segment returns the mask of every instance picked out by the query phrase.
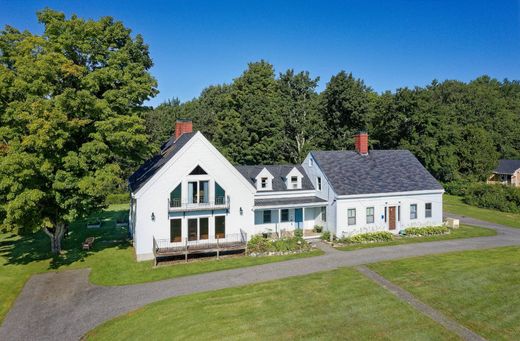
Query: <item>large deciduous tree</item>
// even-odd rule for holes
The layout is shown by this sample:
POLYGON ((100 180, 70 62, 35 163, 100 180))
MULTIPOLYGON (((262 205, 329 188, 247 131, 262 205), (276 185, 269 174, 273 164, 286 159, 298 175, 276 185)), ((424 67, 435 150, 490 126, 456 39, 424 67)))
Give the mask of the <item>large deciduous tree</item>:
POLYGON ((137 116, 143 102, 156 94, 156 81, 148 71, 153 63, 141 36, 132 37, 131 31, 120 22, 106 16, 97 21, 80 19, 75 15, 68 19, 61 13, 47 9, 37 13, 38 21, 44 25, 44 33, 39 36, 7 26, 0 34, 0 215, 3 228, 21 232, 42 229, 50 236, 52 252, 58 253, 61 248, 61 239, 67 225, 75 219, 103 206, 105 196, 117 186, 123 186, 122 181, 149 153, 143 120, 137 116))
POLYGON ((300 163, 305 157, 310 150, 319 148, 323 139, 323 121, 320 116, 318 110, 319 95, 315 92, 320 78, 311 79, 308 72, 300 72, 296 74, 291 69, 280 75, 278 81, 282 100, 281 104, 283 116, 285 123, 285 138, 288 140, 285 158, 294 163, 300 163))

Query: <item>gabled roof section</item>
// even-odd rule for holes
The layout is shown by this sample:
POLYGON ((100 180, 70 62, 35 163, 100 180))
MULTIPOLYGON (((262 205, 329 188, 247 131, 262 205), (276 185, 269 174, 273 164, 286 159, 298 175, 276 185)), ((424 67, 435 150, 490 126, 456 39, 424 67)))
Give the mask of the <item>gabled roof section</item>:
POLYGON ((361 155, 354 151, 326 151, 310 152, 316 162, 327 178, 337 195, 352 195, 415 191, 432 190, 442 190, 443 188, 437 180, 428 172, 411 152, 407 150, 371 150, 368 155, 361 155))
POLYGON ((132 193, 136 192, 165 164, 178 152, 182 149, 182 147, 197 133, 184 133, 176 140, 171 138, 161 146, 161 152, 148 160, 131 175, 128 180, 129 186, 132 193))
POLYGON ((501 174, 506 174, 511 175, 515 173, 519 168, 520 170, 520 160, 511 160, 501 159, 498 166, 495 170, 494 173, 501 174))
POLYGON ((256 187, 255 180, 259 173, 265 168, 273 175, 272 186, 272 191, 288 191, 309 190, 313 190, 315 189, 308 177, 305 171, 301 165, 292 165, 236 165, 235 167, 252 185, 256 187), (287 189, 285 181, 286 176, 291 172, 293 168, 296 168, 303 176, 301 189, 287 189))

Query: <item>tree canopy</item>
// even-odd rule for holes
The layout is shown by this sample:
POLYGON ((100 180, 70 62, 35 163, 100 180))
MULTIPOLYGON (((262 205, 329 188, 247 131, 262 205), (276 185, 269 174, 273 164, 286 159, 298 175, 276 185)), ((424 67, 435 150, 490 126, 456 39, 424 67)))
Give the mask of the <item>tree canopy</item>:
POLYGON ((67 225, 75 219, 103 206, 106 195, 124 184, 123 179, 150 154, 144 121, 140 116, 143 102, 157 93, 155 80, 148 71, 153 64, 141 35, 132 36, 129 28, 109 17, 104 17, 97 21, 80 19, 74 15, 67 19, 63 13, 46 9, 37 13, 38 21, 45 27, 42 36, 20 31, 8 25, 0 34, 0 219, 3 229, 17 230, 21 232, 42 229, 51 237, 53 251, 59 251, 61 238, 67 225))
MULTIPOLYGON (((319 78, 312 78, 307 71, 294 72, 291 68, 275 77, 273 67, 264 61, 251 63, 246 71, 231 83, 209 87, 197 98, 174 108, 168 107, 168 115, 163 104, 153 111, 171 117, 193 118, 195 129, 201 130, 232 162, 244 164, 257 163, 301 162, 309 150, 353 149, 353 135, 361 130, 369 132, 371 149, 410 149, 436 178, 444 182, 459 180, 483 180, 496 165, 498 158, 520 158, 520 82, 507 80, 501 81, 484 76, 467 83, 450 80, 439 82, 435 80, 426 87, 403 88, 378 94, 350 73, 341 70, 329 80, 321 93, 317 91, 319 78)), ((152 120, 147 119, 147 126, 161 125, 152 120)), ((170 131, 173 124, 171 119, 167 124, 170 131)))

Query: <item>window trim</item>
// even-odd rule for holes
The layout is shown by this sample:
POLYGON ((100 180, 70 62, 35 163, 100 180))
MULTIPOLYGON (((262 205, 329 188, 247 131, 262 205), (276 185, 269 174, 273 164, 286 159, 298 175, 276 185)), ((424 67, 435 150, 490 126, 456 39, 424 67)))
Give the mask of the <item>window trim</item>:
POLYGON ((418 207, 417 204, 410 204, 410 220, 416 220, 418 216, 418 210, 417 212, 418 207), (412 207, 416 208, 414 209, 416 210, 412 210, 412 207))
POLYGON ((366 223, 369 224, 373 224, 375 221, 375 208, 372 206, 366 208, 366 223), (369 214, 369 210, 371 209, 371 214, 369 214), (369 217, 371 217, 371 221, 369 221, 369 217))
POLYGON ((431 218, 432 216, 433 206, 431 202, 429 203, 425 203, 425 218, 431 218), (428 207, 429 204, 429 209, 428 207))
POLYGON ((356 208, 350 208, 348 209, 347 210, 347 224, 348 226, 352 226, 356 225, 356 214, 357 216, 356 208), (352 213, 350 212, 353 212, 353 216, 349 215, 352 213), (353 219, 353 223, 351 223, 351 219, 353 219))

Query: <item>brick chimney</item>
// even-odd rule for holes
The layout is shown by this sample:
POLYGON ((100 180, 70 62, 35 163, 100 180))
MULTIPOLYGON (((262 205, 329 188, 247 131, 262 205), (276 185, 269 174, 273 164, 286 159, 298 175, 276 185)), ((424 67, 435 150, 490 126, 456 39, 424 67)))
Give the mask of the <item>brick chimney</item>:
POLYGON ((355 148, 358 153, 362 155, 368 155, 368 134, 365 132, 361 132, 356 135, 355 136, 355 148))
POLYGON ((175 139, 177 140, 182 134, 187 133, 191 133, 192 131, 192 121, 188 119, 179 119, 176 121, 175 128, 175 139))

